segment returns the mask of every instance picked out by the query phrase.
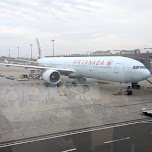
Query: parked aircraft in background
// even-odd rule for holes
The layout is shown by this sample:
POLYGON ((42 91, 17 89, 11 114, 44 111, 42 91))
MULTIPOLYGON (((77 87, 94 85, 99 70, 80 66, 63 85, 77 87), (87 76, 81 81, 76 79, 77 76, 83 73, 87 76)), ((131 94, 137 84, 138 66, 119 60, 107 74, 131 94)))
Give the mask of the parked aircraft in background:
POLYGON ((48 83, 55 84, 59 84, 61 80, 61 75, 63 75, 67 76, 71 78, 75 78, 75 82, 82 81, 86 82, 86 78, 91 78, 108 81, 123 83, 127 83, 127 89, 125 92, 126 95, 132 95, 131 86, 137 87, 135 88, 140 88, 140 87, 137 83, 140 81, 147 79, 151 75, 149 70, 145 68, 145 66, 140 62, 136 60, 130 58, 119 56, 111 56, 89 57, 45 57, 40 47, 40 45, 38 39, 37 40, 38 50, 39 54, 39 58, 36 62, 38 66, 26 65, 12 64, 0 63, 7 66, 13 66, 29 68, 41 69, 43 72, 42 79, 48 83))

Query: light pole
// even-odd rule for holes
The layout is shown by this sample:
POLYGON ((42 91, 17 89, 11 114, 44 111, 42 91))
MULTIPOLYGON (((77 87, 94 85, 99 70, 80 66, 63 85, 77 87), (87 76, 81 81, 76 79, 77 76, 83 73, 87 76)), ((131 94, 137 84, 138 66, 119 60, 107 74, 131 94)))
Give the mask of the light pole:
POLYGON ((54 56, 54 41, 56 40, 50 40, 52 41, 53 51, 53 58, 54 56))
POLYGON ((32 44, 30 44, 31 48, 31 62, 32 60, 32 44))
POLYGON ((10 56, 10 48, 9 50, 9 58, 10 56))
POLYGON ((18 60, 19 58, 19 47, 17 47, 18 51, 18 60))

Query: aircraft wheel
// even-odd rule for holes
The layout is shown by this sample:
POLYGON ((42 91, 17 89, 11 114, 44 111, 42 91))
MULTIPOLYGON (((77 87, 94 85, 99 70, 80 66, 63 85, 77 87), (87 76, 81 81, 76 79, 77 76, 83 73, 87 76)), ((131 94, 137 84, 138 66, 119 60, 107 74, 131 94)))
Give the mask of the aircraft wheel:
POLYGON ((127 90, 125 93, 125 95, 132 95, 132 91, 131 90, 127 90))
POLYGON ((129 95, 132 95, 132 91, 130 89, 129 91, 129 95))
POLYGON ((125 91, 125 95, 129 95, 129 92, 127 91, 125 91))
POLYGON ((140 85, 137 85, 137 89, 140 89, 140 85))

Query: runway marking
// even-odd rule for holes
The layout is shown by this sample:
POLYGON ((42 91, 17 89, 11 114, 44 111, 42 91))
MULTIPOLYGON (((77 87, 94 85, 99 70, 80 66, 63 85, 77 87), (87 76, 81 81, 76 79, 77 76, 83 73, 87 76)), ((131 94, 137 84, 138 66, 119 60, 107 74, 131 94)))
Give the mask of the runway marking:
POLYGON ((41 125, 38 127, 44 127, 48 126, 48 124, 46 125, 41 125))
POLYGON ((32 127, 29 127, 29 129, 34 129, 38 127, 36 126, 32 127))
POLYGON ((16 130, 18 129, 14 130, 15 132, 19 130, 16 130))
POLYGON ((93 132, 95 131, 108 129, 113 128, 124 126, 126 126, 136 124, 142 123, 142 121, 138 122, 140 121, 137 122, 127 123, 110 126, 106 127, 99 128, 87 130, 85 130, 74 132, 68 133, 57 135, 39 138, 36 139, 26 140, 16 142, 12 143, 14 142, 6 144, 2 144, 1 143, 0 148, 13 146, 16 145, 26 144, 29 143, 41 141, 52 139, 63 137, 72 135, 85 133, 89 132, 93 132))
POLYGON ((71 149, 63 151, 61 152, 67 152, 76 151, 76 148, 72 148, 74 149, 71 149))
POLYGON ((143 123, 152 124, 152 122, 148 121, 143 121, 143 123))
MULTIPOLYGON (((22 131, 24 129, 22 128, 13 130, 14 132, 18 131, 22 131)), ((8 132, 9 132, 9 131, 8 130, 8 132)))
POLYGON ((127 138, 123 138, 110 141, 105 142, 103 143, 107 144, 120 141, 127 140, 131 138, 129 137, 125 137, 127 138))

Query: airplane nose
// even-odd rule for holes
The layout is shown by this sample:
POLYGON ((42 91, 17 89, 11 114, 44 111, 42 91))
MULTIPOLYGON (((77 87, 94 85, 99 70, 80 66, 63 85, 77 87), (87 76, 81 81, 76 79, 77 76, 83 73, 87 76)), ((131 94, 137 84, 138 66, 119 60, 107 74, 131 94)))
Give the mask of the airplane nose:
POLYGON ((149 70, 147 68, 145 71, 144 69, 143 76, 144 80, 145 79, 149 78, 151 74, 149 70))

